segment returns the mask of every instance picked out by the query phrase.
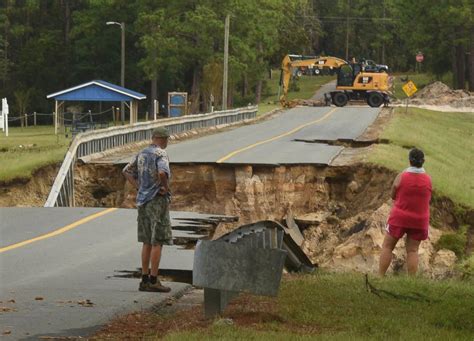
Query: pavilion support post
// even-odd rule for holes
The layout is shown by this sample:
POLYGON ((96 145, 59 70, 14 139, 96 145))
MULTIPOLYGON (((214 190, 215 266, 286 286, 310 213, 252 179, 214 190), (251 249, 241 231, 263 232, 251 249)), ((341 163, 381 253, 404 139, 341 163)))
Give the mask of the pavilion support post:
POLYGON ((61 129, 62 132, 65 133, 65 120, 64 116, 65 108, 65 101, 61 101, 58 106, 58 115, 59 119, 58 124, 61 129))
POLYGON ((55 100, 55 104, 54 121, 54 125, 55 135, 57 135, 58 129, 58 102, 59 101, 55 100))
POLYGON ((138 101, 134 100, 134 115, 135 123, 139 122, 138 121, 138 101))
POLYGON ((138 102, 134 100, 133 100, 131 101, 130 102, 129 108, 130 114, 130 124, 133 124, 138 122, 138 102))

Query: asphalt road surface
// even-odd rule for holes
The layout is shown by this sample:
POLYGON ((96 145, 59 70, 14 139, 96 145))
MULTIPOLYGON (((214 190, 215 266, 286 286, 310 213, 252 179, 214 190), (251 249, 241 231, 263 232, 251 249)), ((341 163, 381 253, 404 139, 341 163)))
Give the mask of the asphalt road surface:
MULTIPOLYGON (((219 133, 173 144, 168 147, 168 153, 172 163, 209 163, 277 165, 282 164, 329 164, 342 151, 343 147, 319 143, 302 142, 296 140, 328 140, 332 141, 340 139, 355 140, 372 124, 382 109, 364 106, 358 107, 352 106, 343 108, 331 107, 299 107, 288 110, 271 119, 219 133)), ((114 163, 128 163, 133 155, 126 155, 110 160, 114 163)))
POLYGON ((336 80, 334 80, 323 85, 317 90, 311 99, 314 100, 324 100, 324 94, 336 90, 336 80))
MULTIPOLYGON (((0 208, 0 335, 9 331, 8 340, 27 339, 36 339, 42 336, 84 336, 92 332, 117 315, 151 307, 188 288, 188 284, 167 282, 173 289, 170 294, 138 292, 139 279, 116 277, 127 271, 134 271, 140 268, 140 254, 141 246, 136 240, 136 209, 72 208, 0 208)), ((193 250, 183 250, 178 246, 164 247, 161 268, 192 270, 193 250)), ((173 230, 173 237, 199 238, 186 223, 175 218, 206 218, 210 216, 191 213, 172 212, 172 224, 180 230, 173 230)))

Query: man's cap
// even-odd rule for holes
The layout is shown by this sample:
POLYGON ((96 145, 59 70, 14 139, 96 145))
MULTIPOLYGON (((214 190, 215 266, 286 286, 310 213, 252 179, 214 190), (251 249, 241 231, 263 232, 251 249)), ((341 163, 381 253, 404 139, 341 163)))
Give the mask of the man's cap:
POLYGON ((164 127, 158 127, 152 131, 152 137, 157 137, 166 138, 170 136, 169 131, 164 127))

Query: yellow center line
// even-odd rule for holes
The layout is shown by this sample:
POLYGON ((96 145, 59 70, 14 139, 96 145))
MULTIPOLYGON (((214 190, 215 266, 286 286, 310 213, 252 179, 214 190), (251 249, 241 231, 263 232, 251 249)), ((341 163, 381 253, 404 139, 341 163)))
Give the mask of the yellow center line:
POLYGON ((221 163, 238 154, 245 151, 253 148, 262 144, 263 144, 274 141, 281 138, 292 134, 306 127, 322 121, 329 117, 337 108, 334 108, 327 113, 322 117, 318 119, 302 125, 295 128, 287 132, 269 139, 261 141, 258 142, 243 148, 236 150, 230 153, 216 161, 216 163, 221 163))
POLYGON ((27 240, 14 244, 1 248, 0 249, 0 253, 1 253, 21 247, 41 240, 53 237, 66 232, 78 226, 117 210, 117 208, 110 208, 105 210, 104 210, 81 219, 68 225, 58 229, 52 232, 27 240))

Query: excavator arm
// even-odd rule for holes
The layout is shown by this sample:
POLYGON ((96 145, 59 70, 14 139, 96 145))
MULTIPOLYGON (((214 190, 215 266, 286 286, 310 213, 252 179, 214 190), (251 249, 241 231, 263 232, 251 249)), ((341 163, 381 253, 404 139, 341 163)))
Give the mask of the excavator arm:
POLYGON ((291 80, 293 68, 301 67, 320 68, 334 68, 338 69, 343 65, 349 64, 344 60, 336 57, 326 56, 311 56, 291 55, 287 55, 282 59, 280 82, 280 102, 283 107, 288 106, 287 98, 289 85, 291 80))

